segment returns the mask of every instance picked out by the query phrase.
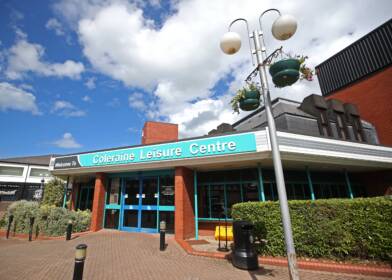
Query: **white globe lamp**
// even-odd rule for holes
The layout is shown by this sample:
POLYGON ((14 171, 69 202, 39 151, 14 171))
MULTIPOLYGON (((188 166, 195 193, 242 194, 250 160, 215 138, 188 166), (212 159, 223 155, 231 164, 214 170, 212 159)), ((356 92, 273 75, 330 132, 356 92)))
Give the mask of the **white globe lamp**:
POLYGON ((289 15, 280 15, 274 22, 272 26, 272 33, 274 37, 278 40, 286 40, 290 38, 296 32, 297 26, 297 22, 295 18, 293 16, 289 15))
POLYGON ((220 47, 224 53, 231 55, 236 53, 241 47, 241 39, 239 34, 235 32, 230 32, 230 31, 226 33, 225 33, 222 38, 220 42, 220 47))

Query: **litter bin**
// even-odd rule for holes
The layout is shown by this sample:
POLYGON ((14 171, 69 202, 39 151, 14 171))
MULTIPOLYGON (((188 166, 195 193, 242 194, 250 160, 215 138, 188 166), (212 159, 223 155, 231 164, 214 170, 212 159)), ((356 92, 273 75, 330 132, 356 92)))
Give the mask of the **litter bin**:
POLYGON ((253 232, 254 226, 250 223, 246 221, 234 221, 233 225, 234 245, 234 249, 232 255, 232 262, 235 267, 242 269, 251 270, 258 269, 258 257, 256 251, 254 247, 254 239, 253 232))

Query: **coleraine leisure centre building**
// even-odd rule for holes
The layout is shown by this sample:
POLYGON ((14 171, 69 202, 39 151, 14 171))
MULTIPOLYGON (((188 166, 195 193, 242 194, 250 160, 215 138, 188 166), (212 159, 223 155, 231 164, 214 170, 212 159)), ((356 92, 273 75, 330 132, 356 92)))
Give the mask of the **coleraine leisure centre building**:
MULTIPOLYGON (((178 127, 174 124, 147 122, 143 129, 142 145, 109 149, 55 157, 51 159, 50 167, 52 174, 67 179, 71 194, 71 208, 76 209, 92 209, 91 230, 96 231, 102 228, 109 228, 128 231, 158 232, 159 222, 165 220, 168 228, 178 239, 197 238, 199 234, 211 234, 217 222, 223 218, 231 219, 231 205, 245 201, 265 201, 278 199, 272 163, 270 146, 264 108, 260 108, 234 124, 222 124, 205 136, 178 140, 178 127)), ((279 145, 282 156, 288 199, 350 198, 383 195, 389 186, 388 176, 392 171, 392 148, 379 145, 377 133, 373 125, 361 119, 354 104, 344 104, 336 99, 325 100, 322 96, 310 95, 302 103, 278 98, 273 103, 274 116, 277 124, 279 145)))

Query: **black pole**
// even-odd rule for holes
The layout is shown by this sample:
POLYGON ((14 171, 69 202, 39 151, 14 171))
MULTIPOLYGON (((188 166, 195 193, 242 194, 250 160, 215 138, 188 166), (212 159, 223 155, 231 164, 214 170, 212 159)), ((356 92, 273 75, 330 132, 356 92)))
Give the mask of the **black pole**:
POLYGON ((82 280, 83 278, 84 263, 86 258, 86 255, 87 245, 83 244, 79 244, 76 248, 76 252, 74 268, 73 280, 82 280))
POLYGON ((160 251, 163 251, 165 248, 165 231, 161 230, 160 231, 160 251))
POLYGON ((71 221, 71 223, 69 222, 67 226, 66 235, 66 239, 68 242, 71 238, 72 232, 72 228, 73 226, 71 221))
POLYGON ((29 237, 29 241, 33 241, 32 240, 33 226, 35 218, 34 217, 30 217, 30 222, 29 237))
POLYGON ((221 232, 220 227, 220 216, 218 219, 218 250, 220 251, 221 250, 220 235, 221 232))
POLYGON ((165 237, 166 227, 166 223, 165 221, 161 221, 160 224, 160 251, 164 251, 165 249, 165 237))
POLYGON ((228 246, 227 233, 227 215, 225 215, 225 249, 228 250, 228 246))
POLYGON ((12 222, 14 217, 13 215, 9 215, 8 220, 9 220, 8 223, 7 231, 6 235, 6 239, 10 238, 9 237, 9 235, 11 227, 12 222))

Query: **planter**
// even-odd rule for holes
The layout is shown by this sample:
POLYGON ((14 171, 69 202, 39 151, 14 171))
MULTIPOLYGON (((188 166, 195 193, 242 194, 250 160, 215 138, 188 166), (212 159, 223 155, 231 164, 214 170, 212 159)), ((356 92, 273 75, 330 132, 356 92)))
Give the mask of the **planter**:
POLYGON ((272 79, 274 83, 277 87, 283 87, 291 85, 295 83, 299 78, 300 74, 299 70, 300 68, 300 61, 297 59, 285 59, 277 62, 271 65, 269 71, 272 77, 272 79))
POLYGON ((250 111, 254 110, 258 108, 260 104, 260 92, 256 90, 251 90, 253 91, 247 91, 244 93, 244 97, 241 101, 240 99, 239 105, 240 109, 244 111, 250 111))

